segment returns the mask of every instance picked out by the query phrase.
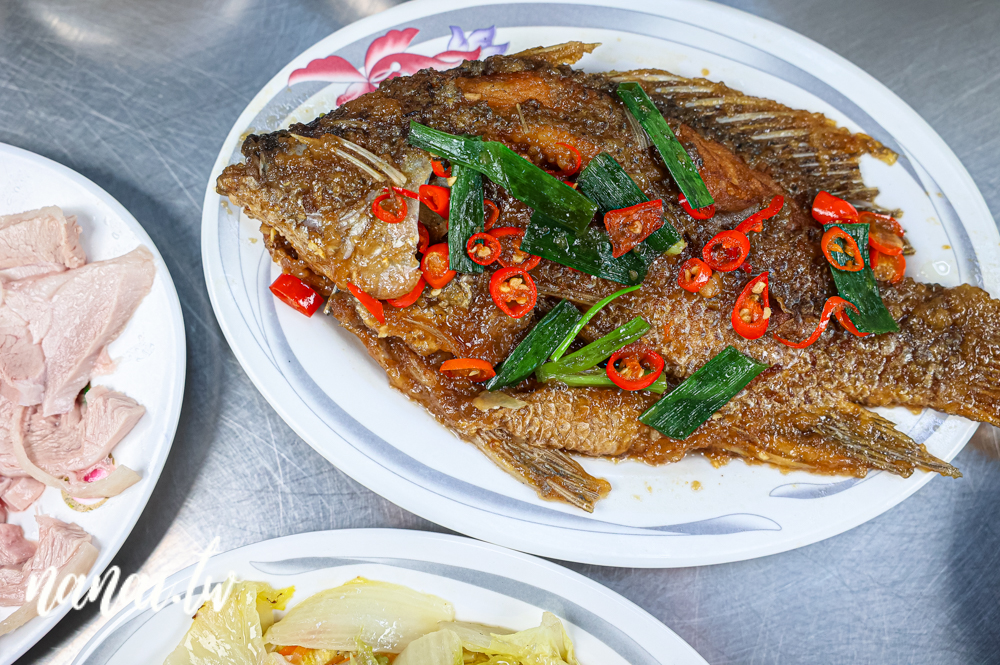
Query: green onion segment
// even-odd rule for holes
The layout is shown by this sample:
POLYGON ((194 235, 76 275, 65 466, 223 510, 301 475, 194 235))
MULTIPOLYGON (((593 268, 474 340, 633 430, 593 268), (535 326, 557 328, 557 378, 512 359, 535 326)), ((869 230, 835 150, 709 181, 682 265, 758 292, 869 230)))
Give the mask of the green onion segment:
POLYGON ((714 204, 713 199, 690 157, 650 98, 637 82, 622 82, 617 89, 617 93, 628 109, 637 119, 660 154, 666 166, 690 205, 694 208, 701 208, 714 204))
POLYGON ((588 274, 626 285, 640 284, 646 275, 649 266, 660 254, 644 244, 618 258, 613 257, 611 243, 605 231, 597 226, 588 227, 581 236, 577 237, 552 221, 546 215, 535 211, 522 239, 521 247, 522 251, 545 258, 588 274))
POLYGON ((634 291, 640 288, 641 285, 636 285, 616 292, 604 298, 591 307, 583 316, 573 329, 559 345, 551 357, 551 361, 558 361, 563 355, 576 337, 584 327, 597 313, 612 301, 620 296, 634 291))
POLYGON ((824 225, 824 232, 836 226, 852 237, 858 245, 866 266, 860 271, 852 271, 839 270, 830 265, 831 272, 841 297, 855 305, 858 309, 857 313, 848 308, 845 311, 856 327, 862 332, 877 334, 898 331, 898 326, 882 300, 875 277, 870 265, 868 236, 869 232, 869 225, 864 223, 854 224, 836 222, 838 223, 824 225))
POLYGON ((607 359, 617 351, 627 345, 641 338, 650 329, 650 325, 639 316, 635 319, 577 351, 566 356, 557 361, 545 363, 539 367, 536 373, 537 378, 543 382, 548 381, 554 376, 581 372, 592 368, 607 359))
POLYGON ((541 320, 515 348, 498 369, 496 375, 485 384, 485 389, 493 391, 520 382, 543 364, 550 355, 581 318, 579 310, 567 300, 563 300, 541 320))
POLYGON ((467 251, 467 243, 471 236, 484 230, 485 211, 484 206, 484 194, 482 176, 478 171, 455 163, 452 168, 452 174, 456 179, 451 189, 448 225, 449 269, 462 273, 483 273, 484 267, 472 260, 467 251))
MULTIPOLYGON (((546 382, 560 382, 572 387, 580 387, 619 388, 607 375, 606 370, 602 368, 594 368, 580 372, 564 372, 554 371, 546 372, 546 382)), ((643 390, 661 394, 669 388, 666 379, 662 374, 655 382, 643 390)))
POLYGON ((732 346, 728 347, 715 356, 678 386, 655 403, 640 416, 639 420, 668 437, 680 440, 685 439, 742 390, 768 366, 741 353, 732 346))

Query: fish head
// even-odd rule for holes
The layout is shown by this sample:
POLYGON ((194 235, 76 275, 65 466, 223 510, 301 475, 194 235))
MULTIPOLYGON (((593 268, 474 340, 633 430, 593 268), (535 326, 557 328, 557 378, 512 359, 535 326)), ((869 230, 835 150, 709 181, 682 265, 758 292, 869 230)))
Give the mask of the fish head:
POLYGON ((327 128, 301 125, 265 136, 250 135, 243 144, 244 162, 228 166, 217 180, 217 191, 281 234, 303 262, 344 290, 349 282, 377 299, 398 298, 412 291, 421 276, 417 259, 419 202, 405 193, 416 192, 431 176, 430 155, 399 140, 389 143, 380 140, 362 141, 363 132, 350 132, 350 140, 327 128), (373 205, 382 194, 390 194, 386 206, 394 208, 402 220, 391 224, 376 216, 373 205))

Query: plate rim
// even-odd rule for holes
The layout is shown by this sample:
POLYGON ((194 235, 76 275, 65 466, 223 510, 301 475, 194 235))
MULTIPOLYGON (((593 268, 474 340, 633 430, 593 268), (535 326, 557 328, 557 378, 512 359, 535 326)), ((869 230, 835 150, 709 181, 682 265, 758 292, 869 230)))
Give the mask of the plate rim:
MULTIPOLYGON (((885 513, 931 481, 929 474, 875 502, 833 525, 773 544, 753 545, 711 556, 682 557, 640 556, 622 552, 595 553, 573 550, 532 539, 526 539, 509 530, 501 534, 507 515, 462 505, 461 517, 448 510, 458 504, 448 496, 442 497, 406 477, 394 486, 383 482, 384 473, 366 461, 346 463, 352 454, 315 441, 309 430, 317 423, 346 441, 347 437, 313 414, 292 415, 299 405, 284 405, 273 389, 274 382, 265 380, 249 362, 248 353, 238 344, 242 330, 233 330, 225 317, 227 304, 220 303, 222 271, 215 277, 210 257, 219 252, 217 229, 219 196, 214 191, 215 179, 230 159, 225 148, 246 129, 261 105, 283 87, 294 64, 320 45, 339 36, 346 44, 397 26, 404 21, 435 15, 447 11, 485 5, 502 5, 494 0, 462 0, 442 9, 432 0, 414 0, 344 26, 301 52, 273 76, 240 114, 226 139, 210 175, 203 210, 202 243, 203 265, 212 305, 225 336, 247 375, 272 407, 299 436, 331 463, 376 493, 423 518, 472 536, 544 556, 599 565, 648 567, 686 567, 752 559, 795 549, 842 533, 885 513), (413 499, 413 489, 419 492, 422 498, 413 499), (488 517, 488 526, 483 526, 481 517, 488 517)), ((981 193, 958 158, 931 126, 902 99, 859 67, 802 34, 741 10, 701 0, 672 0, 665 2, 614 0, 547 0, 546 4, 566 4, 621 8, 673 18, 673 7, 686 7, 728 14, 819 56, 840 74, 861 81, 907 114, 907 127, 933 142, 933 147, 946 158, 951 171, 967 195, 963 202, 971 215, 991 217, 981 193)), ((964 432, 952 439, 961 451, 978 425, 969 421, 964 432)), ((1000 235, 995 227, 979 230, 1000 242, 1000 235)), ((514 0, 513 4, 527 4, 533 0, 514 0)), ((539 528, 556 529, 565 528, 549 524, 539 528)))
MULTIPOLYGON (((163 279, 169 306, 169 319, 175 329, 176 346, 174 350, 180 360, 175 366, 173 379, 177 387, 173 399, 176 405, 168 419, 168 427, 165 433, 165 444, 161 453, 145 471, 140 482, 144 483, 143 491, 136 502, 137 508, 130 516, 120 538, 108 543, 103 543, 97 559, 87 575, 85 584, 89 587, 96 576, 102 573, 113 560, 128 539, 149 502, 151 495, 158 483, 175 438, 182 410, 186 381, 186 332, 180 301, 169 269, 157 247, 140 223, 124 206, 101 187, 75 170, 50 158, 10 144, 0 142, 0 154, 8 153, 61 175, 76 183, 108 207, 152 253, 157 269, 157 277, 163 279)), ((72 608, 67 602, 45 617, 35 617, 22 626, 0 639, 24 635, 11 652, 0 657, 0 665, 9 665, 38 643, 72 608), (34 625, 34 632, 27 630, 34 625)))
MULTIPOLYGON (((394 552, 381 548, 380 538, 388 542, 401 554, 422 561, 431 561, 429 556, 407 554, 407 546, 418 541, 426 541, 433 547, 440 546, 440 560, 449 559, 453 565, 486 573, 486 565, 475 564, 474 554, 486 551, 493 557, 502 557, 512 565, 531 566, 542 572, 548 572, 562 580, 557 586, 569 592, 591 592, 617 604, 612 610, 605 607, 584 607, 636 640, 633 629, 637 625, 654 639, 658 638, 682 645, 689 650, 688 661, 708 664, 698 651, 668 626, 637 604, 605 585, 557 563, 532 555, 464 536, 416 529, 392 528, 352 528, 310 531, 267 539, 235 548, 210 557, 209 564, 243 566, 244 570, 239 572, 241 579, 250 579, 254 550, 280 547, 294 558, 310 557, 308 546, 322 545, 326 541, 332 548, 324 551, 323 557, 346 558, 365 555, 338 553, 338 547, 371 547, 373 557, 392 557, 394 552), (626 625, 625 620, 637 621, 626 625), (467 559, 456 563, 464 555, 467 559)), ((82 648, 70 665, 85 665, 87 659, 109 635, 133 618, 136 609, 134 600, 107 621, 82 648)), ((194 563, 168 576, 164 585, 166 589, 189 578, 199 564, 194 563)), ((517 580, 534 588, 559 593, 534 584, 517 580)), ((507 579, 517 579, 501 573, 507 579)))

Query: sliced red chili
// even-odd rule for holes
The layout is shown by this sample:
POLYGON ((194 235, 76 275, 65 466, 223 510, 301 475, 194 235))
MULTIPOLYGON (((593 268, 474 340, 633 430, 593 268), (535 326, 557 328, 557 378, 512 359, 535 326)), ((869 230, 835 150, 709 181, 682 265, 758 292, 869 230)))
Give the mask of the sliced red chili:
POLYGON ((686 213, 693 218, 699 220, 706 220, 712 218, 716 212, 716 207, 714 203, 708 206, 697 209, 693 208, 688 202, 683 193, 681 193, 678 200, 681 206, 686 213))
POLYGON ((854 238, 838 227, 834 226, 824 233, 821 240, 821 248, 828 262, 836 269, 851 272, 861 271, 864 267, 864 261, 860 250, 854 238), (846 262, 842 263, 834 257, 834 253, 844 258, 846 262))
POLYGON ((484 207, 486 212, 486 216, 484 226, 485 230, 491 230, 499 217, 499 212, 498 208, 494 202, 488 199, 484 199, 484 207))
POLYGON ((428 248, 421 262, 421 270, 428 285, 435 289, 441 289, 450 282, 457 273, 450 269, 449 258, 449 248, 447 243, 439 243, 428 248))
POLYGON ((905 273, 906 263, 905 257, 901 254, 893 255, 884 254, 873 247, 870 251, 870 260, 876 280, 887 282, 894 285, 899 283, 903 278, 905 273))
MULTIPOLYGON (((838 296, 835 296, 828 299, 825 304, 817 327, 813 333, 805 340, 798 343, 794 343, 774 335, 775 340, 787 346, 798 349, 806 348, 818 340, 827 327, 831 316, 849 307, 858 312, 857 307, 848 301, 838 296)), ((850 329, 852 333, 860 336, 862 334, 852 325, 850 329)), ((838 316, 838 321, 843 322, 846 318, 846 314, 842 317, 838 316)))
POLYGON ((499 269, 493 273, 490 283, 490 293, 496 305, 505 313, 515 319, 521 318, 532 310, 537 300, 537 288, 531 276, 523 266, 511 266, 499 269))
POLYGON ((311 317, 322 304, 322 298, 315 290, 293 275, 282 273, 269 287, 271 292, 282 301, 307 317, 311 317))
POLYGON ((446 169, 441 160, 435 160, 437 159, 431 161, 432 169, 433 173, 437 176, 443 178, 451 178, 451 169, 450 164, 446 169))
POLYGON ((352 283, 348 281, 348 289, 358 300, 372 315, 380 324, 385 324, 385 319, 382 302, 363 291, 352 283))
POLYGON ((604 222, 610 239, 612 243, 612 256, 617 258, 623 255, 635 247, 663 225, 663 203, 662 199, 645 202, 629 207, 610 211, 604 215, 604 222))
POLYGON ((743 290, 736 300, 731 316, 731 320, 734 330, 741 336, 749 340, 755 340, 763 336, 766 332, 771 314, 769 303, 768 280, 769 272, 764 272, 746 284, 743 290))
POLYGON ((401 222, 406 218, 408 211, 408 206, 405 200, 395 188, 387 188, 379 196, 375 198, 372 204, 372 212, 375 217, 380 220, 387 223, 393 224, 401 222), (392 209, 387 209, 382 203, 391 200, 392 209))
POLYGON ((572 152, 575 161, 573 166, 567 169, 562 169, 550 172, 551 175, 559 178, 563 178, 571 176, 577 173, 580 169, 582 165, 582 158, 578 149, 567 143, 558 142, 554 145, 562 146, 572 152))
POLYGON ((541 258, 522 251, 520 247, 524 234, 524 230, 516 227, 502 227, 489 230, 489 234, 498 240, 501 246, 501 252, 498 258, 500 265, 504 267, 516 266, 529 270, 534 269, 539 263, 541 258))
MULTIPOLYGON (((850 319, 845 309, 834 309, 834 315, 840 324, 849 332, 858 337, 863 337, 868 335, 869 333, 859 331, 850 319)), ((856 307, 853 308, 857 311, 856 307)))
POLYGON ((889 216, 876 214, 868 211, 860 212, 860 222, 869 224, 869 245, 883 254, 892 255, 898 255, 902 254, 904 247, 902 228, 896 220, 889 216))
POLYGON ((749 240, 744 233, 733 230, 721 231, 707 243, 703 250, 703 259, 712 269, 722 272, 730 272, 740 267, 746 259, 750 250, 749 240))
POLYGON ((859 221, 858 211, 848 202, 825 191, 819 191, 814 200, 812 210, 812 217, 824 225, 840 221, 855 223, 859 221))
POLYGON ((469 358, 457 358, 445 361, 440 368, 440 372, 451 378, 464 378, 477 383, 485 381, 490 379, 496 375, 494 367, 484 360, 469 358))
POLYGON ((421 185, 419 188, 419 200, 431 210, 441 216, 447 219, 449 214, 450 190, 444 187, 433 185, 421 185))
POLYGON ((502 249, 499 240, 493 236, 487 233, 478 233, 471 236, 467 244, 467 253, 473 261, 480 265, 489 265, 494 262, 500 257, 502 249))
POLYGON ((663 371, 665 363, 663 358, 649 347, 639 342, 635 342, 620 349, 609 358, 606 368, 606 374, 617 386, 625 390, 635 391, 647 388, 657 380, 663 371))
POLYGON ((429 245, 429 232, 426 226, 422 222, 418 222, 418 232, 419 238, 417 251, 422 255, 426 252, 429 245))
POLYGON ((712 275, 713 271, 703 260, 696 258, 690 258, 682 264, 678 278, 678 283, 680 287, 690 292, 695 293, 699 292, 709 281, 712 275))
POLYGON ((413 289, 407 294, 399 298, 385 300, 390 306, 397 308, 404 308, 409 306, 416 302, 419 298, 426 286, 426 280, 422 275, 413 289))
POLYGON ((768 206, 750 216, 738 225, 735 230, 746 234, 751 231, 758 232, 763 232, 763 222, 773 217, 779 213, 784 205, 784 197, 780 195, 774 196, 768 206))

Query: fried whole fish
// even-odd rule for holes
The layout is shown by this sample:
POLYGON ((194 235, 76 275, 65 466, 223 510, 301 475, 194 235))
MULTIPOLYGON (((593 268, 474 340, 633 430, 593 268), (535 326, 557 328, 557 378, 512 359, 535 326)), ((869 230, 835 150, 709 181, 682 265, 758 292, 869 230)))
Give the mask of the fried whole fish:
MULTIPOLYGON (((571 43, 398 78, 316 120, 244 141, 244 162, 225 168, 217 189, 259 221, 271 258, 330 298, 327 310, 364 343, 372 357, 386 369, 391 384, 423 405, 444 424, 542 496, 588 509, 611 489, 606 481, 589 476, 568 453, 610 457, 632 456, 653 463, 673 462, 698 449, 720 464, 732 458, 815 472, 863 476, 873 468, 907 476, 920 469, 958 477, 958 470, 930 454, 866 406, 928 407, 1000 426, 1000 303, 972 285, 947 288, 905 280, 897 286, 881 284, 882 296, 900 332, 857 338, 836 328, 802 351, 781 345, 768 336, 749 342, 734 332, 729 321, 732 303, 752 276, 741 271, 718 273, 717 296, 708 298, 682 290, 677 283, 678 266, 721 230, 732 228, 780 194, 787 198, 783 210, 751 237, 753 272, 770 271, 771 332, 787 339, 804 339, 815 328, 824 304, 837 291, 819 247, 822 231, 805 210, 820 189, 845 197, 860 208, 878 210, 875 189, 864 185, 857 162, 865 153, 892 164, 896 155, 868 136, 850 134, 821 115, 792 109, 703 79, 685 79, 657 70, 590 75, 568 67, 595 45, 571 43), (532 272, 540 297, 534 313, 517 320, 504 315, 493 303, 488 290, 489 273, 458 276, 442 289, 428 290, 409 308, 386 308, 383 324, 343 291, 350 281, 378 298, 402 297, 417 283, 417 214, 423 215, 435 242, 443 237, 444 223, 431 212, 413 205, 402 224, 382 224, 369 212, 374 198, 390 183, 416 188, 430 177, 429 155, 406 142, 411 120, 454 134, 503 142, 539 166, 566 169, 575 159, 560 143, 575 145, 585 163, 603 151, 613 155, 650 199, 664 199, 664 215, 683 234, 688 246, 679 256, 662 256, 653 263, 641 289, 613 301, 580 335, 591 340, 640 315, 653 326, 643 340, 664 357, 668 379, 676 385, 729 344, 772 366, 685 440, 673 440, 638 422, 638 415, 658 398, 654 393, 536 383, 533 377, 503 392, 484 395, 475 383, 442 375, 437 368, 450 357, 473 357, 499 364, 550 307, 563 297, 585 308, 621 286, 544 260, 532 272), (639 81, 676 132, 715 200, 718 213, 710 220, 694 220, 677 206, 678 191, 656 152, 613 92, 620 81, 639 81)), ((527 227, 532 210, 489 181, 486 194, 500 209, 499 226, 527 227)))

